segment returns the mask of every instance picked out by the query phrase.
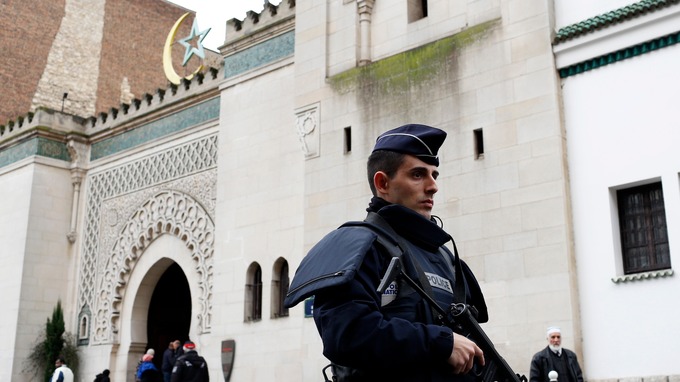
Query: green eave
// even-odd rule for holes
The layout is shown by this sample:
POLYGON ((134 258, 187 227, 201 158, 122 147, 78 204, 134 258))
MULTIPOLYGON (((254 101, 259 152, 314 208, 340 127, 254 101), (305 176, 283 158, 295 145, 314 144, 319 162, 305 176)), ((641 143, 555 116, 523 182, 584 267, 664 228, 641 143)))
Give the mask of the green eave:
POLYGON ((610 53, 560 69, 559 74, 561 78, 564 78, 578 74, 617 62, 631 58, 673 45, 677 44, 680 40, 680 32, 674 32, 674 33, 652 40, 610 53))
POLYGON ((644 15, 648 13, 674 5, 679 4, 680 0, 643 0, 618 9, 563 28, 558 31, 553 42, 556 45, 562 42, 575 38, 593 31, 605 28, 618 23, 644 15))

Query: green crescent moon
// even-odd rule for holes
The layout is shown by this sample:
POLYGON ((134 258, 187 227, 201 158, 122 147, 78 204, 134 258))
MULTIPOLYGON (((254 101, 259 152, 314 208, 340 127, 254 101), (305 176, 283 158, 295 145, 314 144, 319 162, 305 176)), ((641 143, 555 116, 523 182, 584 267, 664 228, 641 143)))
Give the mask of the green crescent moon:
MULTIPOLYGON (((179 85, 182 79, 174 70, 172 59, 172 44, 175 40, 175 37, 179 27, 184 20, 191 13, 187 12, 178 19, 175 23, 167 37, 166 40, 163 51, 163 65, 165 74, 168 80, 175 85, 179 85)), ((199 67, 191 74, 185 77, 187 80, 191 80, 197 73, 203 69, 203 65, 199 65, 199 67)))

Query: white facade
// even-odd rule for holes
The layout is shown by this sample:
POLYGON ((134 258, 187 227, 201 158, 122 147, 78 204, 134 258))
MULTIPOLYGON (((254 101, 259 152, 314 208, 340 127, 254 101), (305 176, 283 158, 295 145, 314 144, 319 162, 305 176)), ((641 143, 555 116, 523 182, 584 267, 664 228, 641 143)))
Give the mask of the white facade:
MULTIPOLYGON (((676 44, 562 79, 565 126, 566 130, 575 246, 583 336, 583 362, 590 380, 626 378, 677 378, 680 370, 675 358, 680 352, 677 342, 670 340, 680 332, 675 324, 680 318, 680 311, 675 303, 680 293, 679 281, 672 271, 679 260, 680 191, 679 187, 680 155, 675 145, 680 137, 678 122, 680 115, 676 102, 680 94, 677 64, 680 59, 680 45, 676 44), (616 190, 652 182, 662 182, 672 269, 666 271, 626 277, 623 272, 621 244, 616 190)), ((680 7, 670 6, 612 25, 556 45, 555 50, 559 69, 678 32, 680 23, 680 7)), ((582 20, 601 14, 600 3, 561 1, 556 6, 558 20, 573 20, 571 15, 577 12, 582 20)))

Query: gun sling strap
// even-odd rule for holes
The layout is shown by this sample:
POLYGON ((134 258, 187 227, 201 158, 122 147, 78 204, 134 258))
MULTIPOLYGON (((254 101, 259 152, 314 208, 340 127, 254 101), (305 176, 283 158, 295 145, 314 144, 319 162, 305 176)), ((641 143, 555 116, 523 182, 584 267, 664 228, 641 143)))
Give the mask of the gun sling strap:
MULTIPOLYGON (((424 272, 417 259, 414 259, 409 253, 408 246, 403 238, 395 232, 391 226, 378 214, 373 212, 369 212, 365 220, 360 222, 348 222, 343 226, 353 226, 366 227, 376 233, 378 243, 387 250, 391 257, 400 257, 409 265, 415 269, 421 287, 430 297, 434 299, 432 287, 426 277, 424 272)), ((439 253, 444 257, 444 261, 451 271, 454 276, 453 282, 454 286, 453 300, 457 303, 465 303, 465 294, 464 277, 462 273, 462 268, 455 242, 451 239, 454 249, 454 258, 441 247, 439 247, 439 253)), ((440 313, 433 307, 430 308, 434 317, 444 320, 440 313)))

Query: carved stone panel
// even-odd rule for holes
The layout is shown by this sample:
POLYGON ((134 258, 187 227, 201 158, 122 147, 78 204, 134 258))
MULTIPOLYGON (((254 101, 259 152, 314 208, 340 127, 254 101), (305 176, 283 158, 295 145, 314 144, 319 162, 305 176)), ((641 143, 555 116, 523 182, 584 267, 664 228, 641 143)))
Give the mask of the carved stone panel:
POLYGON ((296 133, 301 144, 302 151, 306 159, 314 158, 319 156, 319 144, 320 140, 319 121, 319 102, 296 110, 296 133))

